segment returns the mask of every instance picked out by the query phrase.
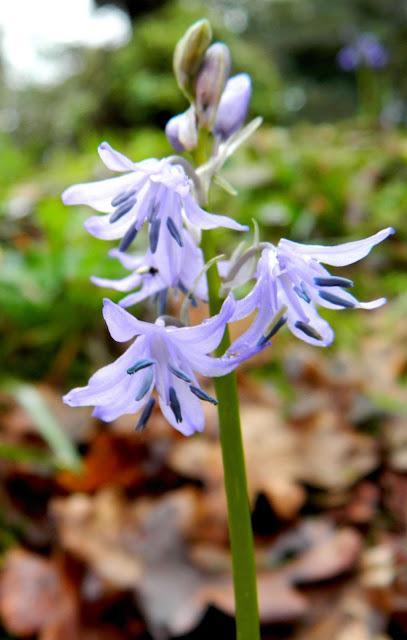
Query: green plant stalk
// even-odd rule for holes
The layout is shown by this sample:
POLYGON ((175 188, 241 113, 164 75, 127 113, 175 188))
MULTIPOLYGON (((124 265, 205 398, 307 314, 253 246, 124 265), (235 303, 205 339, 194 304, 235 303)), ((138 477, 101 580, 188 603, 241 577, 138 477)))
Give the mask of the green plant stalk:
MULTIPOLYGON (((232 372, 225 376, 214 378, 214 383, 218 404, 218 416, 228 514, 228 523, 232 560, 236 618, 236 640, 260 640, 260 627, 257 596, 256 571, 254 552, 254 545, 245 464, 240 418, 238 391, 236 373, 232 372)), ((207 278, 209 298, 209 307, 211 315, 217 315, 224 301, 220 295, 221 282, 216 263, 207 270, 207 278)), ((210 134, 204 130, 200 130, 199 143, 194 155, 197 166, 204 164, 209 156, 211 143, 210 134)), ((203 235, 201 244, 206 264, 217 256, 212 235, 207 230, 203 235)), ((221 356, 230 345, 229 329, 226 327, 223 338, 216 351, 216 355, 221 356)))
MULTIPOLYGON (((253 537, 251 521, 240 419, 237 382, 235 371, 225 376, 213 379, 218 402, 219 427, 224 471, 224 480, 227 499, 229 531, 232 558, 236 616, 237 640, 260 640, 260 630, 258 609, 253 537)), ((219 295, 221 283, 216 264, 207 271, 210 315, 218 314, 223 302, 219 295)), ((206 262, 216 256, 210 232, 204 232, 202 246, 206 262)), ((221 355, 230 345, 229 332, 227 328, 216 354, 221 355)))

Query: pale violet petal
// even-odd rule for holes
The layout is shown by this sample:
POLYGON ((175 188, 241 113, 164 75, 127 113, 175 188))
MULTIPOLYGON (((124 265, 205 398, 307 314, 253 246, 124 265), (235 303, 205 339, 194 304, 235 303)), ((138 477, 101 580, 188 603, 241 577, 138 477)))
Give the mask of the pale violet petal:
POLYGON ((393 227, 388 227, 367 238, 357 241, 340 244, 335 246, 311 245, 306 245, 294 242, 284 239, 280 240, 279 247, 288 249, 298 254, 311 257, 321 262, 334 266, 344 266, 358 261, 368 255, 371 249, 391 235, 395 233, 393 227))
POLYGON ((227 82, 220 101, 217 112, 214 128, 214 133, 224 139, 226 139, 243 125, 247 115, 251 94, 251 80, 249 75, 245 73, 240 73, 230 78, 227 82))
POLYGON ((100 212, 109 213, 113 212, 114 208, 111 203, 112 199, 129 188, 137 185, 137 180, 134 173, 130 173, 124 175, 103 180, 96 182, 85 183, 74 185, 65 190, 62 195, 62 201, 67 205, 88 205, 100 212))
POLYGON ((107 288, 111 288, 117 291, 126 292, 130 291, 135 288, 139 286, 142 282, 142 276, 136 273, 133 273, 121 279, 110 279, 93 276, 91 278, 92 283, 98 286, 107 288))
POLYGON ((170 339, 177 345, 181 352, 186 348, 193 348, 202 353, 206 354, 212 351, 217 347, 223 336, 226 325, 232 316, 235 308, 235 300, 230 294, 223 304, 219 313, 199 325, 174 329, 175 328, 167 327, 167 333, 170 339))
POLYGON ((120 300, 119 305, 124 308, 127 308, 134 305, 159 292, 166 288, 166 287, 161 278, 155 276, 144 280, 141 288, 137 291, 126 296, 120 300))
POLYGON ((189 222, 203 230, 207 230, 221 227, 228 228, 239 231, 248 231, 248 225, 242 225, 236 221, 229 217, 215 214, 210 214, 203 210, 196 202, 192 196, 186 196, 184 199, 184 208, 187 219, 188 218, 189 222))
POLYGON ((130 339, 136 335, 147 335, 155 333, 156 329, 155 325, 137 319, 118 305, 107 298, 103 299, 103 316, 112 338, 118 342, 124 342, 130 339))
POLYGON ((200 432, 203 430, 205 421, 204 414, 201 403, 195 395, 190 391, 188 383, 184 382, 171 375, 171 384, 175 390, 180 404, 181 409, 182 421, 177 423, 173 411, 161 395, 159 397, 159 401, 162 412, 170 424, 184 435, 189 436, 196 432, 200 432))
MULTIPOLYGON (((107 253, 110 257, 118 259, 122 266, 129 270, 135 270, 143 264, 143 260, 144 256, 140 254, 141 255, 132 255, 115 248, 116 249, 112 249, 107 253)), ((146 260, 147 262, 147 255, 146 260)))
POLYGON ((84 224, 85 229, 92 235, 98 239, 111 240, 122 238, 131 223, 128 218, 129 214, 126 215, 115 223, 111 223, 109 219, 109 215, 92 216, 85 221, 84 224))
POLYGON ((121 172, 134 170, 135 164, 129 159, 124 155, 111 147, 105 140, 99 145, 98 150, 99 155, 106 167, 107 167, 111 170, 121 172))
POLYGON ((372 310, 380 307, 387 303, 387 298, 383 297, 381 298, 366 302, 360 302, 358 301, 356 306, 359 308, 367 310, 372 310))

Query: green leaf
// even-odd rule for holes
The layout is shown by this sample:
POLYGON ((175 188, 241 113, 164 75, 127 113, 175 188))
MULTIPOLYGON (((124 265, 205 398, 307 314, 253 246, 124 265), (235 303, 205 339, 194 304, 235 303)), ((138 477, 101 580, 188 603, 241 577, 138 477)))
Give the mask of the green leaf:
POLYGON ((55 464, 60 467, 77 470, 80 466, 80 458, 73 444, 53 415, 44 401, 41 395, 33 385, 16 381, 8 381, 1 385, 2 390, 12 395, 31 417, 41 435, 48 444, 54 454, 56 459, 55 464))

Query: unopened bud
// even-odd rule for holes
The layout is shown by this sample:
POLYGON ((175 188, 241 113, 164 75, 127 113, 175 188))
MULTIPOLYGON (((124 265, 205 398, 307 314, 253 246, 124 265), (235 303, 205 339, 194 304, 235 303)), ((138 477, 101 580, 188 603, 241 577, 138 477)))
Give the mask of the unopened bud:
POLYGON ((192 101, 193 99, 193 91, 196 75, 200 67, 205 52, 210 44, 212 37, 212 32, 210 24, 205 18, 196 22, 189 28, 178 42, 174 51, 173 64, 174 71, 177 82, 180 88, 187 97, 192 101))
POLYGON ((252 89, 250 76, 245 73, 241 73, 230 78, 227 82, 224 90, 222 94, 217 112, 214 128, 214 133, 224 140, 228 138, 243 125, 247 115, 252 89))
POLYGON ((190 109, 170 119, 166 125, 165 132, 168 139, 175 151, 180 152, 194 149, 197 145, 198 137, 196 123, 196 117, 194 108, 192 106, 190 109))
POLYGON ((196 106, 199 124, 204 127, 210 130, 214 124, 217 110, 230 70, 230 53, 228 47, 223 43, 218 42, 213 44, 207 49, 200 69, 198 74, 195 88, 196 106))

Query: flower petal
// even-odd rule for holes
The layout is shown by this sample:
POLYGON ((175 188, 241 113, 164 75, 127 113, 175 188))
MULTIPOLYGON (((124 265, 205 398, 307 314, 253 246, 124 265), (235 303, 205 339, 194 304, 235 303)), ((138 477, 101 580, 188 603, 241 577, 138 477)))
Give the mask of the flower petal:
POLYGON ((173 412, 169 405, 166 403, 165 399, 159 396, 159 403, 162 411, 165 417, 170 424, 184 435, 189 436, 196 432, 200 432, 203 430, 205 421, 204 414, 201 403, 195 395, 190 391, 188 383, 184 382, 172 375, 172 384, 178 398, 180 404, 182 420, 181 422, 177 422, 173 412))
POLYGON ((88 205, 97 210, 106 213, 111 213, 114 209, 111 203, 113 198, 127 189, 132 186, 137 186, 141 181, 146 179, 144 175, 138 176, 132 172, 124 175, 103 180, 96 182, 92 182, 73 185, 64 191, 62 195, 62 201, 67 205, 88 205))
POLYGON ((136 335, 150 335, 156 332, 156 328, 153 324, 141 321, 137 319, 118 305, 107 298, 103 299, 103 316, 112 338, 118 342, 123 342, 129 340, 136 335))
POLYGON ((129 159, 124 155, 111 147, 105 140, 99 145, 98 150, 99 155, 106 166, 111 170, 120 172, 127 171, 131 171, 135 169, 135 164, 129 159))
POLYGON ((156 274, 155 276, 143 279, 142 287, 137 291, 126 296, 120 300, 119 305, 124 308, 127 308, 136 304, 137 304, 148 297, 152 296, 167 288, 167 287, 160 277, 156 274))
POLYGON ((223 336, 225 330, 226 324, 230 319, 235 309, 235 300, 230 294, 223 304, 219 313, 199 325, 174 329, 175 328, 167 327, 167 334, 182 352, 186 347, 192 348, 200 353, 206 354, 212 351, 217 347, 223 336))
POLYGON ((228 228, 239 231, 248 231, 249 227, 246 225, 242 225, 231 218, 215 214, 210 214, 203 210, 196 202, 192 196, 186 196, 184 199, 184 207, 186 216, 191 223, 201 229, 206 230, 221 227, 228 228))
POLYGON ((123 292, 127 292, 139 286, 142 282, 142 276, 136 273, 133 273, 121 279, 110 279, 93 276, 91 278, 92 283, 98 286, 107 288, 111 288, 115 290, 123 292))
POLYGON ((362 240, 345 243, 334 246, 326 247, 322 245, 306 245, 294 242, 284 239, 280 240, 279 247, 288 249, 302 255, 311 257, 321 262, 335 266, 344 266, 355 262, 365 257, 373 247, 381 242, 389 236, 396 232, 392 227, 388 227, 369 237, 362 240))

